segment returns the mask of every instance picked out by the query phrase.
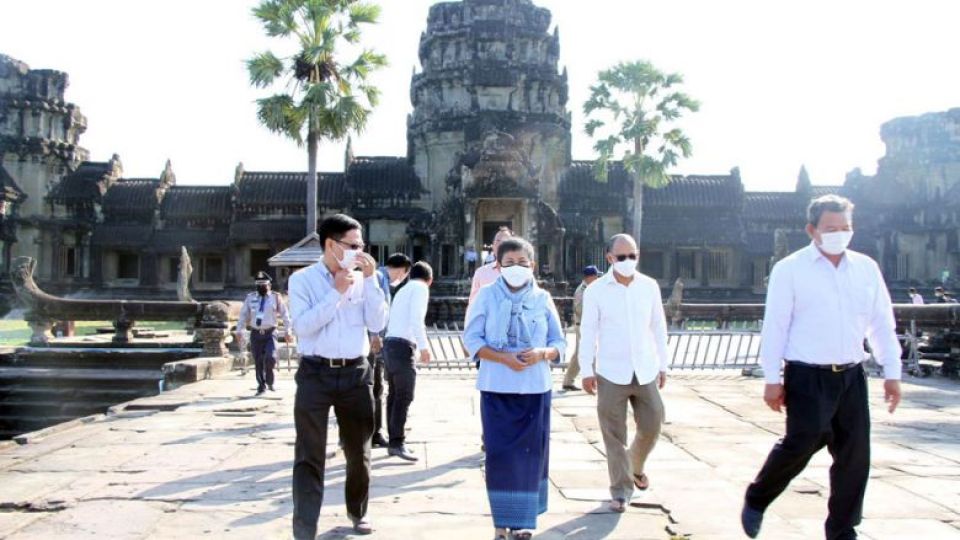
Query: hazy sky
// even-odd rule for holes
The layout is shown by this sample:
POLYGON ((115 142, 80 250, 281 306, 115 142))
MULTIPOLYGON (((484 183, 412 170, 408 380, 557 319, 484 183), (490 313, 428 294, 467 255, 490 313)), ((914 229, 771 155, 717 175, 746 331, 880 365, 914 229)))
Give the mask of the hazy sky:
MULTIPOLYGON (((871 173, 885 148, 879 138, 879 125, 890 118, 960 106, 960 70, 956 69, 956 21, 960 19, 960 3, 941 0, 807 0, 803 1, 691 0, 537 0, 537 4, 551 9, 561 36, 561 65, 569 68, 575 159, 591 159, 591 143, 582 132, 581 105, 597 72, 621 60, 646 58, 664 70, 680 71, 686 78, 686 90, 703 104, 700 112, 683 122, 694 144, 694 157, 682 163, 676 173, 723 173, 738 165, 749 190, 792 190, 800 166, 805 163, 815 184, 840 184, 846 172, 857 166, 871 173)), ((243 60, 271 44, 250 15, 251 0, 168 0, 160 3, 131 0, 1 0, 0 51, 38 68, 58 69, 70 73, 69 100, 79 105, 90 123, 81 141, 96 161, 120 154, 127 176, 158 176, 169 157, 181 184, 225 184, 232 181, 235 165, 242 160, 247 170, 306 170, 306 152, 258 125, 253 101, 264 93, 249 87, 243 60)), ((382 23, 367 30, 365 43, 388 54, 391 65, 374 78, 385 94, 365 133, 354 140, 357 155, 405 155, 405 119, 410 109, 409 84, 412 67, 418 66, 417 45, 433 0, 382 0, 382 23)), ((321 148, 321 170, 342 170, 344 143, 331 143, 321 148)))

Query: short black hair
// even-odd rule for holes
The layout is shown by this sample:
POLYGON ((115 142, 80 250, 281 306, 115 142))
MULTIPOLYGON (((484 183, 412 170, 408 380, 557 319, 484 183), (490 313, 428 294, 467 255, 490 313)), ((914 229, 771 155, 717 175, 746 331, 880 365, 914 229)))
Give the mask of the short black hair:
POLYGON ((341 240, 347 233, 353 230, 362 230, 362 226, 356 219, 344 214, 336 214, 322 220, 318 228, 318 235, 322 247, 328 238, 337 241, 341 240))
POLYGON ((385 262, 385 266, 392 268, 399 268, 410 269, 412 265, 411 259, 406 255, 402 253, 394 253, 387 258, 385 262))
POLYGON ((412 265, 410 272, 409 279, 414 280, 418 279, 427 282, 432 281, 433 277, 433 271, 431 266, 427 263, 423 261, 418 261, 412 265))
POLYGON ((514 236, 504 240, 499 244, 496 256, 496 260, 499 264, 506 253, 510 252, 521 251, 532 261, 535 259, 535 254, 533 246, 526 240, 518 236, 514 236))
POLYGON ((912 287, 908 289, 908 292, 911 294, 915 294, 917 293, 917 289, 913 287, 912 287))

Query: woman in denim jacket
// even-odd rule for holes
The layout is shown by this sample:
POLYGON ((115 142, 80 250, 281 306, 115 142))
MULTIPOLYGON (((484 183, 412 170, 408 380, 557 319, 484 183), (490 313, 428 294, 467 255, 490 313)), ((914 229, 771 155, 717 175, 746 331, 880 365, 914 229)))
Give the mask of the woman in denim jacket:
POLYGON ((502 275, 493 283, 480 290, 471 308, 464 332, 464 343, 472 358, 479 361, 477 388, 481 393, 481 413, 486 460, 486 485, 494 523, 496 540, 504 540, 509 533, 518 538, 528 538, 536 527, 537 516, 547 510, 550 416, 552 381, 549 362, 558 363, 563 357, 566 345, 561 323, 551 295, 537 286, 533 275, 534 251, 529 242, 517 237, 502 241, 496 254, 502 275))

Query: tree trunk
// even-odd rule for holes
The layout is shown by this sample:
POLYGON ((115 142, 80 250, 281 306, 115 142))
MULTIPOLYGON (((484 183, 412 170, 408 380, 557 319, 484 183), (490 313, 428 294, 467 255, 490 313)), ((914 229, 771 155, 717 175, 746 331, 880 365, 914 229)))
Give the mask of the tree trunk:
POLYGON ((644 179, 638 175, 634 175, 633 182, 633 197, 634 205, 632 218, 633 222, 633 229, 632 234, 639 247, 641 243, 642 233, 643 201, 644 195, 644 179))
POLYGON ((317 231, 317 211, 318 207, 317 194, 318 190, 317 171, 318 139, 316 134, 311 132, 308 136, 307 144, 308 148, 308 171, 306 180, 307 188, 307 219, 306 234, 309 236, 317 231))
MULTIPOLYGON (((642 231, 643 196, 645 181, 639 173, 635 173, 633 180, 633 197, 634 201, 633 216, 633 235, 638 247, 641 243, 642 231)), ((635 155, 640 156, 643 154, 643 145, 640 138, 635 138, 634 143, 634 149, 635 155)))

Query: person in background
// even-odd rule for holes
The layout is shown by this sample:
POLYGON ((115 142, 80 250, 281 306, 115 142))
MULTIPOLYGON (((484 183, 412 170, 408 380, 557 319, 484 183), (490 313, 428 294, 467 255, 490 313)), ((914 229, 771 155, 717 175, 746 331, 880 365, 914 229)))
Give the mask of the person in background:
POLYGON ((911 287, 908 292, 911 300, 911 303, 915 305, 922 305, 925 303, 923 297, 918 292, 916 288, 911 287))
POLYGON ((248 342, 254 360, 257 385, 257 395, 263 394, 266 388, 274 392, 274 370, 276 365, 275 342, 278 323, 282 323, 285 334, 285 341, 289 344, 292 339, 290 318, 285 304, 278 293, 271 291, 271 278, 265 271, 259 271, 255 278, 256 291, 248 294, 242 305, 237 325, 237 334, 238 344, 241 350, 248 342))
POLYGON ((433 270, 426 262, 417 262, 412 267, 408 283, 395 296, 391 307, 384 345, 384 356, 389 392, 387 400, 387 412, 389 439, 388 454, 412 462, 419 460, 405 444, 406 439, 405 432, 409 408, 414 398, 417 371, 415 365, 418 354, 421 362, 426 363, 431 359, 425 324, 429 301, 429 288, 433 280, 433 270))
POLYGON ((496 234, 493 241, 493 250, 494 258, 492 261, 477 269, 473 276, 467 310, 469 310, 478 292, 481 288, 494 282, 499 278, 500 270, 497 260, 495 256, 499 246, 502 241, 513 236, 512 231, 506 227, 501 227, 496 234))
MULTIPOLYGON (((383 351, 383 338, 386 328, 379 333, 370 332, 370 353, 368 360, 374 368, 374 384, 375 426, 371 444, 375 448, 386 448, 389 444, 382 434, 383 420, 384 364, 383 351)), ((391 302, 393 294, 406 282, 412 264, 410 258, 402 253, 394 253, 387 258, 385 265, 379 268, 377 272, 378 283, 385 296, 388 306, 391 302)))
MULTIPOLYGON (((580 321, 582 314, 583 298, 584 292, 589 285, 595 281, 602 275, 596 266, 590 265, 583 269, 583 277, 574 294, 574 327, 578 345, 580 340, 580 321)), ((576 378, 580 371, 579 362, 579 351, 575 349, 571 359, 566 369, 565 377, 562 385, 562 389, 568 391, 578 391, 581 389, 575 385, 576 378)))
POLYGON ((827 540, 857 539, 855 528, 860 522, 870 470, 870 421, 867 375, 863 367, 865 338, 869 343, 878 363, 883 366, 885 399, 892 414, 901 399, 901 352, 890 295, 876 261, 847 248, 853 236, 852 215, 855 206, 847 199, 833 194, 814 199, 808 207, 806 231, 812 243, 778 262, 770 274, 761 339, 760 359, 766 384, 763 399, 773 411, 780 412, 786 407, 786 434, 772 449, 759 473, 746 491, 740 520, 745 533, 750 539, 758 536, 766 509, 824 446, 834 459, 830 471, 829 514, 823 526, 827 540))
POLYGON ((667 345, 667 326, 659 286, 655 280, 637 271, 639 252, 635 240, 628 234, 618 234, 611 238, 607 247, 607 260, 612 270, 585 290, 584 295, 579 351, 583 374, 583 389, 590 394, 598 394, 597 413, 607 458, 611 498, 609 505, 614 512, 624 512, 635 490, 646 490, 651 485, 644 466, 658 439, 664 418, 664 407, 660 392, 666 383, 668 362, 667 345), (628 405, 633 409, 634 438, 628 447, 627 412, 628 405))
POLYGON ((494 283, 479 290, 467 321, 463 339, 469 355, 480 362, 477 387, 481 394, 481 418, 485 448, 486 486, 497 540, 530 537, 526 529, 536 529, 538 515, 547 511, 551 396, 552 379, 548 362, 557 362, 563 358, 566 345, 559 316, 551 295, 537 285, 533 274, 534 250, 530 243, 520 238, 507 238, 499 244, 496 258, 502 273, 494 283))
POLYGON ((473 245, 469 245, 464 255, 465 265, 465 271, 467 276, 473 274, 476 268, 478 260, 478 254, 473 245))
POLYGON ((295 378, 297 385, 294 407, 294 422, 296 433, 293 472, 293 536, 298 540, 315 539, 323 497, 329 410, 334 407, 346 462, 344 483, 346 512, 357 534, 371 534, 373 529, 366 517, 368 506, 371 463, 371 440, 374 428, 373 371, 367 360, 369 352, 369 332, 379 333, 386 324, 388 308, 384 292, 377 283, 375 260, 364 249, 360 223, 349 216, 339 214, 323 219, 318 228, 318 236, 323 248, 323 260, 291 274, 289 285, 291 313, 301 359, 295 378))

